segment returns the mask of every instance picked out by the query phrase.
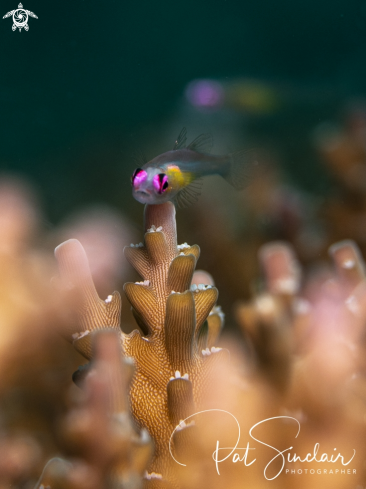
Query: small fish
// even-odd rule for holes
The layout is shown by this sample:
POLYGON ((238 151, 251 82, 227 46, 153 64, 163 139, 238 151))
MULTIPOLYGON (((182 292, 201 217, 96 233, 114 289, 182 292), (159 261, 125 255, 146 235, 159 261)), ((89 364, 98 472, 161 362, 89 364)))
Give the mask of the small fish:
POLYGON ((217 174, 223 176, 235 189, 241 189, 245 187, 258 164, 256 153, 252 151, 241 151, 222 156, 208 154, 212 147, 212 136, 208 134, 203 134, 198 137, 186 147, 187 133, 186 128, 183 128, 175 142, 173 150, 161 154, 134 171, 131 179, 133 196, 138 201, 145 204, 159 204, 169 201, 174 201, 178 206, 182 207, 195 203, 200 193, 203 176, 217 174))

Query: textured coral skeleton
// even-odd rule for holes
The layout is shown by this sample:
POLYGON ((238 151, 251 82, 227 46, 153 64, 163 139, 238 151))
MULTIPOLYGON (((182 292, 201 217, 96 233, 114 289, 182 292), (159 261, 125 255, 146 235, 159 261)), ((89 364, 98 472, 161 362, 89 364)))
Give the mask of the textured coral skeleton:
MULTIPOLYGON (((351 241, 340 242, 330 248, 331 263, 302 270, 291 247, 285 242, 270 243, 260 248, 259 261, 264 273, 264 282, 258 282, 251 302, 237 306, 237 319, 245 334, 245 347, 237 339, 221 338, 220 345, 229 347, 231 358, 229 367, 223 362, 228 352, 218 349, 217 337, 222 325, 221 311, 214 305, 216 294, 212 278, 205 272, 194 270, 198 249, 187 244, 176 246, 174 212, 171 206, 146 209, 145 227, 149 231, 143 242, 126 248, 126 253, 141 275, 140 283, 125 285, 140 329, 126 336, 120 328, 121 301, 118 293, 108 295, 113 289, 102 288, 105 300, 100 299, 95 290, 84 251, 77 241, 66 242, 57 251, 63 288, 50 287, 49 280, 55 273, 53 268, 35 275, 25 265, 25 256, 15 255, 13 245, 2 250, 3 280, 0 292, 3 329, 16 334, 10 345, 1 338, 0 487, 47 489, 145 489, 158 488, 203 489, 230 488, 283 489, 296 485, 297 489, 321 488, 346 489, 364 485, 366 380, 365 354, 366 294, 365 265, 356 244, 351 241), (235 422, 223 410, 235 416, 241 426, 242 446, 246 445, 249 429, 260 421, 275 417, 292 416, 301 423, 301 433, 294 440, 294 425, 285 420, 266 425, 263 439, 273 447, 293 447, 297 454, 304 457, 319 443, 319 454, 340 450, 348 460, 356 450, 351 467, 358 475, 323 474, 294 476, 283 473, 275 480, 265 481, 263 471, 274 451, 250 440, 257 462, 247 467, 228 459, 220 465, 221 476, 217 475, 212 457, 218 439, 221 446, 230 447, 236 440, 235 422), (78 353, 64 343, 55 330, 65 327, 64 333, 91 362, 74 373, 74 381, 81 389, 71 384, 71 374, 81 362, 78 353), (170 440, 174 458, 187 466, 176 465, 168 450, 170 440), (207 414, 208 410, 221 410, 221 414, 207 414), (199 302, 207 296, 208 303, 199 302)), ((210 251, 217 259, 217 277, 232 248, 228 243, 221 253, 210 251)), ((231 269, 243 280, 240 269, 234 259, 231 269)), ((319 463, 301 466, 318 469, 319 463)), ((343 469, 340 463, 325 468, 343 469)))
POLYGON ((284 242, 275 242, 264 245, 258 253, 265 277, 263 290, 250 301, 237 305, 236 314, 238 322, 251 344, 255 359, 257 373, 272 387, 276 388, 278 392, 291 398, 302 398, 302 404, 313 410, 327 410, 329 399, 335 397, 333 389, 344 394, 343 403, 348 399, 345 393, 351 384, 351 379, 359 376, 357 365, 362 364, 360 348, 364 341, 365 301, 366 284, 365 265, 357 245, 352 240, 345 240, 331 246, 328 251, 334 265, 313 281, 307 291, 301 283, 301 269, 291 245, 284 242), (313 385, 310 390, 306 376, 313 379, 313 385), (339 364, 338 369, 334 368, 334 362, 339 364), (319 374, 324 370, 324 378, 319 374))
POLYGON ((121 346, 116 333, 111 330, 95 335, 93 345, 94 361, 83 383, 83 393, 64 419, 60 426, 63 437, 74 454, 73 460, 57 457, 50 460, 46 465, 36 487, 40 489, 50 488, 85 489, 99 489, 103 487, 127 487, 131 489, 140 489, 142 477, 147 463, 152 454, 153 444, 145 429, 138 434, 136 431, 128 409, 128 386, 134 370, 132 363, 121 357, 121 346))
POLYGON ((120 328, 121 297, 116 291, 105 300, 100 299, 95 289, 84 250, 78 240, 70 240, 60 245, 55 252, 59 265, 61 279, 75 296, 77 319, 67 333, 72 339, 74 347, 89 360, 93 359, 92 339, 95 333, 106 329, 116 331, 119 336, 124 356, 134 358, 135 370, 130 389, 130 403, 133 416, 139 427, 147 429, 155 444, 154 456, 147 469, 145 480, 146 487, 179 487, 169 451, 169 440, 175 428, 180 424, 180 429, 174 432, 172 450, 174 454, 186 441, 186 430, 192 431, 191 424, 186 425, 180 422, 200 409, 204 402, 205 395, 215 381, 215 370, 228 359, 228 351, 214 346, 223 324, 223 315, 216 305, 218 290, 210 284, 192 284, 193 275, 200 252, 198 245, 177 245, 177 238, 174 205, 169 203, 145 207, 144 223, 145 231, 144 242, 126 247, 125 256, 142 277, 142 282, 124 284, 124 290, 140 330, 126 335, 120 328))

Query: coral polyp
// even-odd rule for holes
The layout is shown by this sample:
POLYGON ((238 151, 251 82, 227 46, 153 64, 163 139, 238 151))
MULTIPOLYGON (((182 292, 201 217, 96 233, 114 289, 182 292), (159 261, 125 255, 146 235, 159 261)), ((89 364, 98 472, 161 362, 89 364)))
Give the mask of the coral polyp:
MULTIPOLYGON (((76 349, 88 359, 92 358, 92 335, 98 330, 113 329, 118 331, 124 355, 134 359, 136 369, 130 387, 130 403, 133 416, 139 427, 147 429, 155 443, 155 452, 145 477, 147 487, 161 487, 165 484, 177 485, 172 465, 173 460, 169 452, 169 440, 176 426, 184 419, 198 411, 215 370, 216 365, 227 358, 227 350, 216 348, 214 343, 222 326, 223 316, 219 308, 214 308, 218 295, 217 289, 209 284, 190 285, 200 252, 198 245, 177 245, 177 238, 174 206, 169 202, 164 204, 145 207, 144 223, 145 231, 144 242, 124 248, 126 257, 141 276, 142 282, 124 284, 124 289, 139 328, 128 335, 120 330, 119 318, 121 309, 121 297, 116 291, 104 301, 98 297, 89 269, 85 252, 77 240, 70 240, 57 247, 56 252, 62 280, 76 287, 75 293, 79 295, 77 312, 78 318, 76 330, 70 331, 76 349)), ((178 429, 173 438, 173 445, 183 434, 178 429)))

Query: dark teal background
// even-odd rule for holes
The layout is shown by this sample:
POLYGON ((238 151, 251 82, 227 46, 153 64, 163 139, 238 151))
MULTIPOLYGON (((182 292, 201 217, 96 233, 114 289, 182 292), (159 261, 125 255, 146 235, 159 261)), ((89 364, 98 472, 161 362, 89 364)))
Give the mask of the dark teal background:
MULTIPOLYGON (((129 176, 134 166, 130 159, 132 149, 146 149, 145 135, 159 138, 159 128, 176 110, 187 83, 192 79, 206 77, 230 80, 240 76, 261 78, 271 83, 286 82, 298 87, 320 90, 327 95, 310 103, 300 102, 280 113, 254 122, 253 131, 279 141, 286 147, 290 172, 305 186, 311 187, 317 180, 317 168, 304 168, 300 156, 293 165, 291 155, 307 153, 309 128, 323 119, 337 116, 341 102, 348 97, 364 95, 366 88, 366 2, 326 0, 288 1, 165 1, 80 1, 68 2, 25 0, 24 7, 34 12, 39 19, 29 19, 29 32, 11 31, 11 18, 0 21, 0 164, 2 169, 27 175, 38 186, 49 219, 54 222, 81 203, 104 201, 122 208, 138 206, 131 200, 129 176)), ((1 16, 17 7, 17 0, 1 1, 1 16)), ((180 127, 171 127, 172 138, 179 132, 180 127)))

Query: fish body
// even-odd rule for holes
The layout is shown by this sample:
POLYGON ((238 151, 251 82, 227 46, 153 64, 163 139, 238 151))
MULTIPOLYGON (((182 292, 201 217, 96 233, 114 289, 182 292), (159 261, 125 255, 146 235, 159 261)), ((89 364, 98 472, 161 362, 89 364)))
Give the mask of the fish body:
POLYGON ((212 137, 206 134, 197 137, 186 149, 185 145, 186 137, 186 132, 184 128, 175 142, 175 149, 161 154, 134 171, 132 178, 133 197, 143 204, 158 204, 170 201, 174 201, 183 206, 194 202, 198 197, 201 184, 201 177, 217 174, 225 178, 235 186, 239 185, 239 177, 235 180, 236 155, 244 154, 244 152, 235 153, 227 155, 213 155, 203 151, 212 148, 212 137))

